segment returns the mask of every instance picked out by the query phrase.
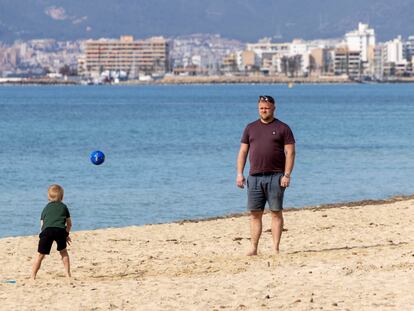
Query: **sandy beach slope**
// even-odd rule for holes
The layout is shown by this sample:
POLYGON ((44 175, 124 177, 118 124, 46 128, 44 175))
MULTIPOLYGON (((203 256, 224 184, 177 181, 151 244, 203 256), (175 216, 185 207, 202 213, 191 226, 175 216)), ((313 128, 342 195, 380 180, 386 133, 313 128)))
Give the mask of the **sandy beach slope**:
POLYGON ((259 256, 253 257, 244 256, 249 247, 248 216, 240 216, 214 220, 76 232, 72 233, 73 245, 69 248, 72 264, 73 279, 72 284, 65 281, 59 255, 54 248, 51 255, 46 258, 34 284, 27 281, 37 244, 37 236, 0 239, 0 310, 7 310, 374 310, 414 310, 414 199, 375 205, 355 206, 289 211, 285 213, 285 228, 280 255, 271 253, 271 239, 269 217, 265 217, 265 229, 259 249, 259 256), (4 283, 14 279, 16 283, 4 283))

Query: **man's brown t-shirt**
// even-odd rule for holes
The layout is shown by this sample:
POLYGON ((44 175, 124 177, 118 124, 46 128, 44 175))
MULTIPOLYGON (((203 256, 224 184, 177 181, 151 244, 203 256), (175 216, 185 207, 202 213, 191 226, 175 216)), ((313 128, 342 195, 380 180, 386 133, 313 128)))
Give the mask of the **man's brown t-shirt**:
POLYGON ((295 140, 292 132, 288 125, 276 119, 267 124, 263 123, 260 119, 247 125, 244 131, 240 142, 249 145, 250 176, 251 175, 259 173, 278 172, 284 172, 285 166, 285 159, 284 146, 288 144, 294 144, 295 140))

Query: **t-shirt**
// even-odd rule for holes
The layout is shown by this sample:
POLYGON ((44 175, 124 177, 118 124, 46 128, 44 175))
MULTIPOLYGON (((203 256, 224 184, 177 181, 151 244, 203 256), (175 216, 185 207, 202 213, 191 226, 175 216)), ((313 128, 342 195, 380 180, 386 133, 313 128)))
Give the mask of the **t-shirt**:
POLYGON ((60 202, 49 202, 43 210, 41 214, 41 219, 43 222, 42 230, 49 227, 63 228, 64 230, 66 227, 66 219, 71 217, 68 208, 64 203, 60 202))
POLYGON ((278 172, 284 172, 285 166, 285 159, 284 146, 288 144, 294 144, 295 140, 292 132, 288 125, 276 119, 267 124, 263 123, 260 119, 247 125, 244 131, 240 142, 249 145, 250 176, 251 175, 259 173, 278 172))

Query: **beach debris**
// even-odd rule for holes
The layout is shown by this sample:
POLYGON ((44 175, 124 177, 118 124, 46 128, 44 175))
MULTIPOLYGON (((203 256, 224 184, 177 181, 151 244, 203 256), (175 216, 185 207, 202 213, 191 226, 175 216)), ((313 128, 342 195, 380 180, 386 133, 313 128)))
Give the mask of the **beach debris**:
POLYGON ((3 281, 2 282, 2 283, 11 284, 15 284, 18 282, 15 280, 5 280, 3 281))
POLYGON ((240 241, 244 239, 241 237, 236 237, 232 239, 234 240, 232 241, 240 241))
POLYGON ((313 303, 314 301, 313 297, 311 297, 310 302, 313 303))
POLYGON ((333 306, 338 306, 338 304, 336 303, 332 303, 333 306))
POLYGON ((322 217, 328 217, 328 215, 327 214, 323 214, 322 217))
POLYGON ((293 302, 293 303, 297 303, 301 302, 301 299, 298 299, 293 302))
POLYGON ((270 299, 270 295, 267 295, 266 294, 265 299, 270 299))

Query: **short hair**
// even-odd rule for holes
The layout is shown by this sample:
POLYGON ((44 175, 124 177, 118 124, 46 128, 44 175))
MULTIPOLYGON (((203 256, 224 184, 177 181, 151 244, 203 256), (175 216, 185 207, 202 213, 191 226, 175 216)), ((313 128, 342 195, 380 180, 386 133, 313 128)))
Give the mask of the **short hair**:
POLYGON ((60 185, 56 184, 52 184, 48 189, 48 199, 51 201, 57 201, 59 202, 63 200, 64 192, 64 190, 60 185))

